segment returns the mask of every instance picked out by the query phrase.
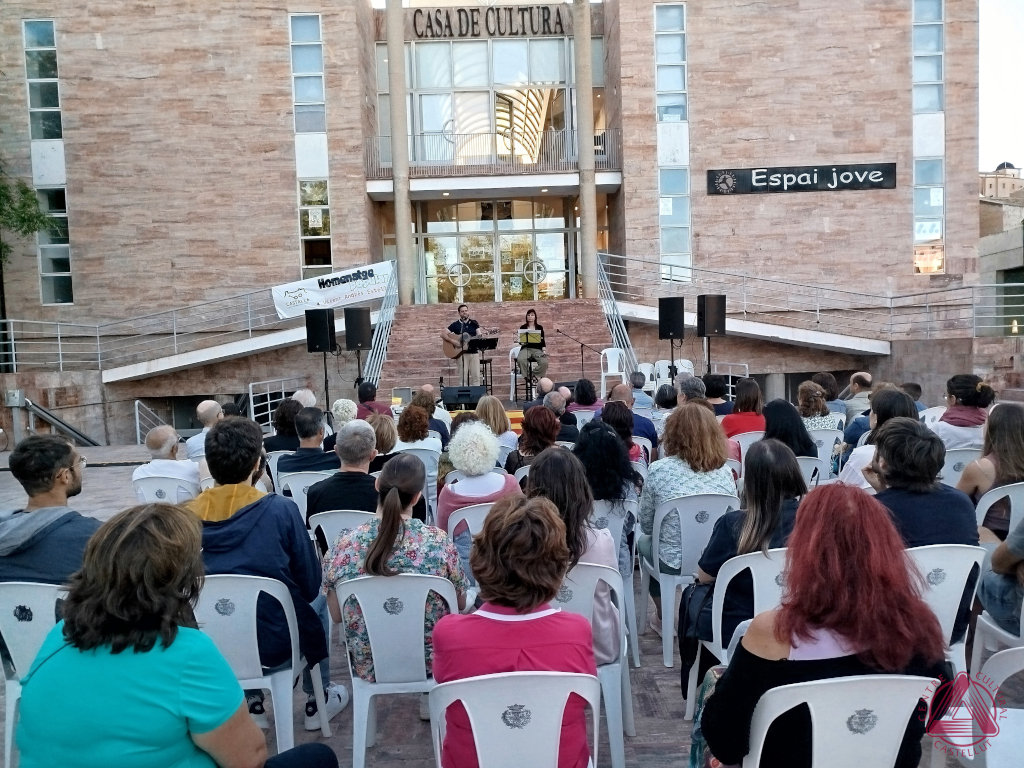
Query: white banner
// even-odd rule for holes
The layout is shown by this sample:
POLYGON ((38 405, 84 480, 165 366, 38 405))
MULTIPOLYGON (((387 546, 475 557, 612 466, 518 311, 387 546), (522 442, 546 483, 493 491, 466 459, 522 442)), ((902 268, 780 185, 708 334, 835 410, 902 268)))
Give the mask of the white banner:
POLYGON ((276 286, 271 289, 276 311, 281 319, 302 316, 306 310, 335 308, 384 297, 394 268, 394 261, 385 261, 361 267, 339 271, 326 275, 276 286))

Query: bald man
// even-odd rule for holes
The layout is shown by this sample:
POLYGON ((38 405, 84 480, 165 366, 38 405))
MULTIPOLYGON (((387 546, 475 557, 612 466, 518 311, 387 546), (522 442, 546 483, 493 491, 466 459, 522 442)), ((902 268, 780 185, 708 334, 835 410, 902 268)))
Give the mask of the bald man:
POLYGON ((204 400, 197 406, 196 417, 203 427, 201 432, 189 438, 186 442, 187 458, 197 463, 205 456, 205 438, 211 427, 218 421, 224 418, 222 406, 214 400, 204 400))
MULTIPOLYGON (((146 435, 145 444, 152 458, 150 462, 136 468, 132 476, 133 483, 136 479, 153 477, 172 478, 179 481, 177 503, 188 501, 200 493, 200 484, 199 467, 196 462, 185 460, 178 461, 179 442, 180 438, 175 429, 168 425, 161 425, 150 430, 146 435)), ((146 501, 141 493, 137 492, 139 503, 146 501)))

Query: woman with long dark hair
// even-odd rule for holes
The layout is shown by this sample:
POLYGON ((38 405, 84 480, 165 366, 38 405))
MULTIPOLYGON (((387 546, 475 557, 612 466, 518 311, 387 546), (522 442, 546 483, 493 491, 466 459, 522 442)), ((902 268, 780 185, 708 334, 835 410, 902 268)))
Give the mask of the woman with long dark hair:
MULTIPOLYGON (((426 469, 419 458, 411 454, 399 454, 386 463, 377 480, 378 500, 377 518, 355 529, 342 533, 334 543, 325 559, 323 587, 332 619, 343 624, 353 670, 362 679, 374 682, 375 678, 370 642, 359 605, 353 598, 340 605, 334 588, 341 582, 364 575, 392 576, 402 572, 445 577, 454 583, 460 610, 465 607, 466 579, 454 545, 445 532, 412 518, 413 507, 422 494, 426 469)), ((439 619, 448 613, 448 607, 439 596, 431 594, 428 598, 424 624, 426 665, 429 674, 432 659, 431 631, 439 619)))
POLYGON ((740 378, 735 385, 735 396, 733 412, 723 417, 721 424, 726 436, 730 438, 737 434, 748 432, 765 430, 765 420, 763 415, 763 397, 759 386, 753 378, 740 378))
POLYGON ((601 411, 601 420, 612 427, 627 449, 629 460, 647 462, 649 458, 642 447, 633 441, 633 413, 625 403, 620 401, 608 401, 601 411))
MULTIPOLYGON (((1024 481, 1024 407, 1014 403, 1001 403, 998 408, 993 408, 986 421, 982 457, 970 463, 964 470, 957 488, 967 493, 976 505, 982 496, 991 489, 1010 484, 1024 481)), ((1005 498, 997 501, 990 507, 982 525, 991 530, 1003 540, 1007 536, 1009 524, 1009 501, 1005 498)))
MULTIPOLYGON (((841 483, 816 488, 801 502, 787 547, 786 590, 779 608, 756 615, 711 697, 706 702, 701 724, 710 751, 723 763, 739 763, 750 748, 746 737, 754 708, 765 691, 786 684, 853 675, 880 674, 912 674, 938 678, 943 672, 944 639, 937 618, 920 597, 920 577, 885 507, 859 489, 841 483)), ((760 766, 798 768, 811 765, 810 723, 806 710, 801 707, 777 719, 768 734, 760 766)), ((920 763, 925 710, 923 706, 911 717, 895 768, 910 768, 920 763)))
POLYGON ((818 457, 817 446, 809 434, 795 406, 783 399, 775 399, 764 406, 763 413, 765 422, 764 439, 774 439, 778 440, 790 448, 796 456, 813 457, 818 457))
POLYGON ((532 308, 526 311, 525 321, 520 327, 520 331, 526 331, 529 336, 539 336, 539 340, 522 340, 522 334, 515 341, 520 344, 520 351, 516 361, 521 375, 525 378, 530 375, 530 362, 534 365, 532 375, 535 379, 545 376, 549 362, 545 349, 546 345, 543 326, 538 323, 536 311, 532 308))
MULTIPOLYGON (((51 630, 32 665, 21 680, 20 718, 16 735, 22 768, 131 766, 157 768, 170 765, 335 768, 339 764, 332 750, 324 744, 306 744, 268 759, 265 738, 249 714, 239 682, 211 639, 197 629, 193 610, 204 581, 199 519, 185 508, 166 504, 145 504, 121 511, 96 531, 86 547, 81 569, 72 575, 61 622, 51 630), (88 707, 66 697, 69 679, 88 693, 88 707)), ((282 716, 291 717, 290 701, 282 716)))
POLYGON ((594 382, 585 378, 580 378, 576 384, 573 393, 573 401, 567 406, 566 411, 571 413, 582 410, 598 411, 604 406, 604 401, 598 397, 594 382))
POLYGON ((916 418, 918 413, 913 400, 907 393, 896 389, 882 389, 873 393, 870 402, 871 408, 869 418, 870 431, 864 439, 865 444, 854 449, 844 464, 839 476, 841 482, 857 486, 874 495, 874 490, 861 471, 872 463, 875 452, 875 435, 880 427, 891 419, 899 417, 916 418))
POLYGON ((964 448, 981 448, 984 441, 983 428, 988 414, 987 409, 995 400, 996 394, 992 387, 980 377, 972 374, 959 374, 950 378, 947 383, 946 409, 937 422, 928 426, 939 436, 947 449, 964 448))
POLYGON ((505 462, 504 469, 510 474, 514 474, 519 468, 531 464, 535 457, 545 449, 554 445, 561 427, 558 417, 549 409, 541 405, 529 407, 525 413, 521 425, 522 429, 518 442, 518 447, 509 453, 505 462))

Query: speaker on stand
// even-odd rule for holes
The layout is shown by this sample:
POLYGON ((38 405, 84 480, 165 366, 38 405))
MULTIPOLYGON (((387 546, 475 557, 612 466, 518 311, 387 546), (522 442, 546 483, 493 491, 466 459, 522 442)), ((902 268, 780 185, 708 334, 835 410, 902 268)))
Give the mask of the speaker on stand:
POLYGON ((706 349, 705 353, 707 364, 707 373, 711 374, 711 337, 726 337, 726 295, 697 295, 697 334, 705 339, 706 349))
POLYGON ((361 373, 361 351, 370 349, 372 345, 372 332, 370 320, 370 309, 366 307, 358 307, 354 308, 345 308, 346 346, 346 351, 355 351, 357 355, 357 372, 354 385, 357 389, 363 381, 361 373))
POLYGON ((676 340, 678 340, 678 347, 681 349, 685 333, 685 302, 682 296, 659 298, 659 340, 669 340, 670 345, 669 366, 670 377, 674 383, 677 374, 675 359, 676 340))

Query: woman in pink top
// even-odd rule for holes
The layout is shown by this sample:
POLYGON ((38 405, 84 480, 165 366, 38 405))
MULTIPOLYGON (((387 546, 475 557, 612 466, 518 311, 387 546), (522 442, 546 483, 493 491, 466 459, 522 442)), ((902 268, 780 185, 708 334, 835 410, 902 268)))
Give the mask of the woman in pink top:
MULTIPOLYGON (((447 615, 434 628, 434 679, 440 683, 488 674, 525 671, 553 671, 596 675, 590 625, 585 617, 550 608, 549 602, 555 597, 568 569, 570 558, 565 529, 554 504, 548 499, 507 496, 496 502, 475 541, 471 561, 484 603, 480 610, 470 615, 447 615)), ((450 706, 445 715, 447 728, 442 750, 442 768, 478 768, 477 749, 494 748, 488 744, 476 745, 466 711, 459 701, 450 706)), ((559 745, 558 768, 586 768, 590 759, 583 699, 572 695, 566 704, 559 745)))
POLYGON ((765 431, 765 420, 763 415, 763 397, 759 386, 755 380, 750 378, 743 378, 736 381, 734 411, 722 418, 721 425, 728 438, 747 432, 765 431))

